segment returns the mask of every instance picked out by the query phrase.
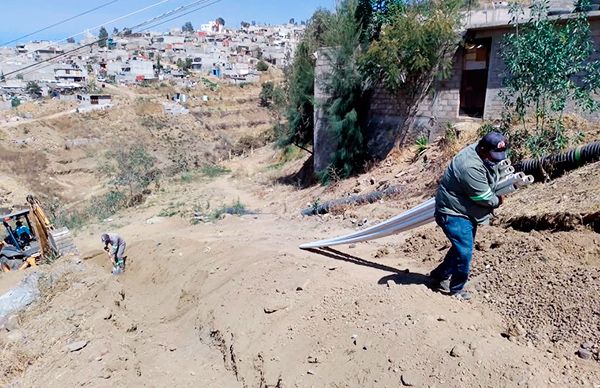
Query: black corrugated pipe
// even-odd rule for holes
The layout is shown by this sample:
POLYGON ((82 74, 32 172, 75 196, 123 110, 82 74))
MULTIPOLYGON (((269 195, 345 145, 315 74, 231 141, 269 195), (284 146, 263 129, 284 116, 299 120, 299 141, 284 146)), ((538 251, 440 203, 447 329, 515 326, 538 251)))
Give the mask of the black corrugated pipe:
POLYGON ((575 169, 589 163, 600 160, 600 141, 596 141, 567 151, 565 152, 536 159, 529 159, 518 162, 514 165, 517 172, 521 171, 528 175, 533 175, 537 181, 542 181, 562 175, 564 172, 575 169))
POLYGON ((399 193, 401 190, 399 186, 393 186, 381 191, 376 191, 361 195, 353 195, 343 198, 329 201, 322 204, 317 203, 312 207, 302 210, 302 215, 309 216, 320 214, 326 214, 335 208, 347 205, 363 204, 368 203, 373 203, 379 200, 383 197, 399 193))

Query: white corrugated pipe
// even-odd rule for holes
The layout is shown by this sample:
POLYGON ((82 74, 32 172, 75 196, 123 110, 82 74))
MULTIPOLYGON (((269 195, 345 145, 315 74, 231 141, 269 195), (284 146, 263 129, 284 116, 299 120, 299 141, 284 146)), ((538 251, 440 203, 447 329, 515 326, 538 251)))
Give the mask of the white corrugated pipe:
MULTIPOLYGON (((349 244, 377 239, 385 237, 410 230, 434 221, 435 203, 435 199, 431 198, 418 206, 390 219, 378 224, 362 230, 346 235, 331 239, 317 241, 300 245, 301 249, 319 248, 331 246, 349 244)), ((516 174, 511 174, 499 181, 496 188, 496 195, 506 195, 515 191, 519 188, 531 184, 534 180, 532 176, 527 176, 521 172, 516 174)))

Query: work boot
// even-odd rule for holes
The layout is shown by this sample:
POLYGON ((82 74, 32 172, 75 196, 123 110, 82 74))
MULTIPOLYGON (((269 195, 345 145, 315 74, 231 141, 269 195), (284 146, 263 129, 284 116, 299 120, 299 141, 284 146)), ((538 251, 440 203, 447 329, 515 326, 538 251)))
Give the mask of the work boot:
POLYGON ((435 291, 444 293, 449 294, 450 292, 450 279, 441 279, 441 280, 436 278, 430 277, 430 288, 435 291))
POLYGON ((471 300, 472 297, 470 293, 467 291, 463 289, 464 290, 461 290, 451 294, 451 296, 461 301, 466 301, 471 300))

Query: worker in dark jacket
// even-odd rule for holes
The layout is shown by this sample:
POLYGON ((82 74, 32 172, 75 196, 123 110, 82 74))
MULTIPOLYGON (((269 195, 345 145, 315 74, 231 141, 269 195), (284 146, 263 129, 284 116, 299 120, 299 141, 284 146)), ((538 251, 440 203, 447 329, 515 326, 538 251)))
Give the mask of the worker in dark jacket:
POLYGON ((482 138, 478 143, 468 146, 455 156, 446 170, 440 183, 436 197, 436 209, 435 214, 436 222, 440 226, 451 243, 451 247, 440 265, 429 274, 434 288, 447 292, 460 299, 470 300, 470 295, 464 288, 468 279, 475 237, 478 225, 489 223, 490 214, 503 203, 503 197, 495 194, 495 190, 499 175, 497 164, 506 158, 507 140, 503 135, 497 132, 491 132, 482 138))

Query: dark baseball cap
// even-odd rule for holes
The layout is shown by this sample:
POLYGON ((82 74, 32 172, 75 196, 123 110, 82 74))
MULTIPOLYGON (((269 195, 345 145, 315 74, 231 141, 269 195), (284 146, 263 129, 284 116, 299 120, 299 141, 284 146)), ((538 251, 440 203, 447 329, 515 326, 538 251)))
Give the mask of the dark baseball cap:
POLYGON ((506 137, 502 134, 498 132, 490 132, 481 139, 478 144, 478 148, 488 151, 490 156, 494 161, 499 162, 507 158, 506 153, 509 146, 506 137))

